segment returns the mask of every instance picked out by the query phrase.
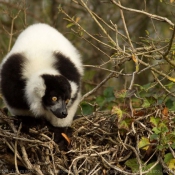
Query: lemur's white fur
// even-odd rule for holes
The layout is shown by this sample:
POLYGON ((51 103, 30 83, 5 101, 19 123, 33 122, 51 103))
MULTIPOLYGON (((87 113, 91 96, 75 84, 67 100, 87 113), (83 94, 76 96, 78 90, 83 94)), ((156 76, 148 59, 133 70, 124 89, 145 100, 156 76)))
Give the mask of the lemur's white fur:
MULTIPOLYGON (((77 98, 70 107, 68 111, 68 116, 62 119, 55 117, 50 111, 46 111, 41 104, 41 99, 44 95, 46 88, 42 78, 39 76, 43 74, 60 75, 59 71, 55 70, 52 65, 54 64, 54 58, 53 53, 61 53, 65 56, 70 59, 75 66, 78 72, 82 75, 83 71, 82 65, 79 53, 73 45, 60 33, 55 29, 46 24, 35 24, 30 26, 21 33, 17 39, 15 44, 11 50, 3 60, 1 66, 5 63, 8 58, 13 54, 19 53, 23 55, 27 60, 26 65, 23 65, 23 72, 22 74, 23 78, 27 79, 27 83, 25 89, 25 95, 30 107, 30 111, 23 111, 9 107, 10 112, 15 115, 33 115, 38 116, 45 115, 46 119, 50 121, 53 126, 60 126, 62 127, 70 125, 73 119, 73 117, 76 111, 82 94, 78 92, 77 98)), ((71 97, 75 95, 78 87, 76 83, 69 81, 71 88, 72 92, 71 97)))

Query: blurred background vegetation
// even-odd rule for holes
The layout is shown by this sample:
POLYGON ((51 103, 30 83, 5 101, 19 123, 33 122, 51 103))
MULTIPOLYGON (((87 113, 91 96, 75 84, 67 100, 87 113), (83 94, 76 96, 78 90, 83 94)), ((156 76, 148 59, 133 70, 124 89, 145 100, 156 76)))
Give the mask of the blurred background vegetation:
MULTIPOLYGON (((133 75, 136 65, 132 55, 136 55, 137 59, 141 60, 150 65, 157 64, 156 69, 162 71, 166 74, 173 75, 174 71, 171 65, 164 61, 163 55, 168 48, 168 44, 172 35, 173 26, 166 22, 159 19, 150 18, 149 15, 124 10, 124 16, 126 25, 134 50, 128 40, 120 9, 113 1, 109 0, 104 1, 100 0, 88 0, 85 6, 81 0, 31 0, 0 0, 0 58, 2 59, 10 49, 21 31, 29 25, 40 22, 50 24, 62 33, 77 47, 81 54, 83 62, 85 66, 85 74, 83 79, 82 88, 83 94, 88 92, 100 84, 109 74, 112 70, 117 73, 107 79, 103 85, 85 99, 92 104, 90 106, 84 105, 84 109, 87 108, 88 112, 93 110, 95 105, 102 107, 106 105, 110 108, 109 102, 114 101, 114 92, 116 92, 129 89, 133 75), (97 24, 100 23, 101 27, 97 24)), ((175 5, 173 1, 165 0, 144 0, 142 1, 122 0, 121 4, 125 7, 147 12, 147 13, 157 15, 168 19, 173 22, 175 14, 173 9, 175 5)), ((139 70, 134 76, 134 84, 140 84, 135 87, 130 89, 136 89, 136 91, 143 90, 142 86, 147 86, 160 87, 160 83, 155 83, 155 78, 148 66, 140 63, 139 70)), ((154 75, 161 79, 162 83, 166 84, 173 92, 174 86, 166 78, 159 74, 154 75)), ((168 54, 170 59, 174 59, 175 45, 172 44, 171 50, 168 54)), ((151 87, 151 94, 156 91, 151 87)), ((164 93, 164 88, 159 94, 164 93)))

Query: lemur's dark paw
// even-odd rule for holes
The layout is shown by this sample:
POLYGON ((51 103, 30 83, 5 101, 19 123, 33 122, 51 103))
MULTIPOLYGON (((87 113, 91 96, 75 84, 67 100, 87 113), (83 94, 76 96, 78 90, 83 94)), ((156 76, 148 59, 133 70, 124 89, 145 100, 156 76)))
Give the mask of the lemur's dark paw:
POLYGON ((2 112, 6 115, 8 115, 8 108, 7 107, 3 107, 2 110, 2 112))
POLYGON ((70 127, 52 127, 52 129, 51 129, 54 134, 54 140, 60 147, 60 149, 66 150, 70 144, 71 140, 70 139, 72 135, 73 129, 70 127))

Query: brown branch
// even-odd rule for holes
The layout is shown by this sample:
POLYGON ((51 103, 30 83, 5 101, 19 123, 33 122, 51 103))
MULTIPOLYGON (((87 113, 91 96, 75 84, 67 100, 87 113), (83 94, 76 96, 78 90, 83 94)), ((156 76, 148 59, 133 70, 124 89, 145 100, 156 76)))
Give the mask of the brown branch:
MULTIPOLYGON (((125 32, 130 45, 133 52, 136 52, 133 50, 135 50, 133 45, 131 41, 131 39, 129 35, 128 29, 127 28, 125 19, 122 9, 120 9, 121 16, 123 23, 125 32)), ((119 1, 119 3, 120 3, 120 2, 119 1)))
POLYGON ((171 49, 175 35, 175 28, 174 26, 172 36, 169 43, 167 51, 163 54, 164 59, 171 65, 174 67, 175 67, 175 63, 171 61, 168 57, 168 55, 171 49))
MULTIPOLYGON (((19 174, 19 171, 17 163, 17 145, 18 141, 16 139, 15 141, 14 154, 14 159, 16 172, 19 174)), ((19 134, 22 126, 21 123, 16 134, 17 138, 19 134)))
POLYGON ((113 73, 110 73, 102 82, 93 89, 84 95, 83 96, 81 99, 81 102, 86 98, 91 95, 95 92, 104 84, 111 78, 114 77, 113 73))
MULTIPOLYGON (((161 71, 159 71, 156 69, 152 67, 150 67, 151 70, 155 72, 164 77, 173 82, 175 82, 175 78, 169 76, 161 71)), ((148 67, 151 65, 147 63, 146 63, 142 60, 138 59, 139 62, 144 65, 148 67)))
POLYGON ((83 0, 80 0, 83 5, 88 12, 94 20, 99 27, 107 37, 111 43, 112 43, 114 47, 116 47, 116 43, 114 41, 103 27, 97 19, 94 14, 93 12, 92 14, 92 12, 84 2, 83 0))
POLYGON ((153 71, 151 71, 155 79, 166 92, 170 95, 170 94, 175 97, 175 94, 174 96, 173 92, 169 91, 161 82, 158 78, 153 71))
MULTIPOLYGON (((8 6, 8 8, 17 9, 17 10, 21 10, 25 11, 24 14, 26 17, 26 15, 30 16, 36 20, 40 22, 43 22, 43 19, 38 17, 33 14, 35 13, 28 12, 24 6, 24 9, 20 8, 19 6, 15 5, 17 3, 13 3, 13 4, 9 2, 3 1, 5 0, 0 0, 0 3, 4 5, 8 6)), ((26 18, 25 16, 24 19, 24 21, 25 19, 24 24, 26 24, 26 18)))
POLYGON ((68 20, 72 22, 77 26, 80 27, 78 28, 82 30, 80 31, 82 31, 92 38, 93 39, 99 43, 111 49, 116 50, 118 50, 116 48, 105 43, 99 40, 92 35, 88 32, 76 21, 72 18, 71 18, 60 6, 59 11, 65 15, 68 19, 68 20))
POLYGON ((12 18, 11 27, 9 35, 10 36, 8 48, 8 53, 10 51, 12 42, 12 38, 14 34, 13 32, 14 24, 15 21, 19 15, 21 11, 20 9, 17 14, 12 18))
POLYGON ((120 8, 124 10, 125 10, 138 13, 143 14, 150 17, 151 18, 159 21, 166 22, 170 25, 174 27, 174 23, 170 20, 167 18, 153 14, 143 11, 130 8, 125 7, 121 5, 114 0, 111 0, 112 4, 113 3, 120 8))

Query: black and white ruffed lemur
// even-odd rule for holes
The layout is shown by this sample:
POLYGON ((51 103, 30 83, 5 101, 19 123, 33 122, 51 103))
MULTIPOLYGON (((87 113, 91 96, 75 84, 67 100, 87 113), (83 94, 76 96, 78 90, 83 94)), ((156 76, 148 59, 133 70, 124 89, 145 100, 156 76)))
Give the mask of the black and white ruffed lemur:
POLYGON ((25 117, 26 116, 38 118, 45 118, 53 127, 65 127, 70 126, 80 101, 81 95, 81 78, 83 74, 83 68, 81 59, 79 53, 69 40, 65 38, 62 34, 52 27, 46 24, 39 23, 32 25, 27 28, 20 34, 11 50, 2 61, 0 68, 0 88, 3 99, 7 107, 12 115, 25 117))

